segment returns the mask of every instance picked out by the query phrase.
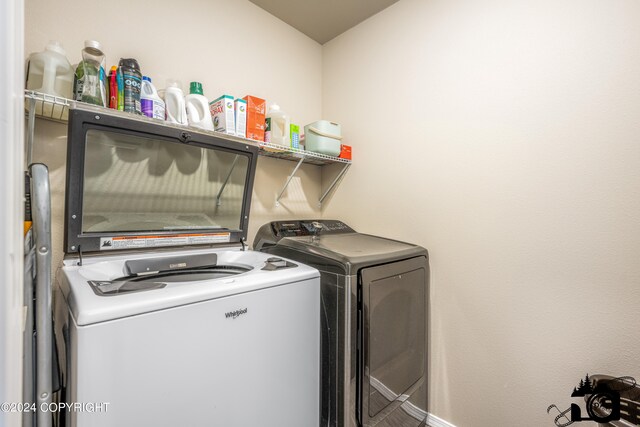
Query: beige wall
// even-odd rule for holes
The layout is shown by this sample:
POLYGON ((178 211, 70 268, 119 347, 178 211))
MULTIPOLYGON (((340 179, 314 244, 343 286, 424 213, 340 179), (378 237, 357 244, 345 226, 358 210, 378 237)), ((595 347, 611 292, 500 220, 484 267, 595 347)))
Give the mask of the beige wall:
MULTIPOLYGON (((224 93, 238 96, 255 95, 277 103, 291 115, 293 122, 302 125, 319 119, 321 115, 321 46, 304 35, 246 0, 192 0, 182 3, 166 0, 148 2, 115 0, 108 2, 89 0, 68 2, 37 0, 25 0, 25 55, 42 49, 51 38, 63 44, 71 63, 80 62, 84 39, 95 39, 102 43, 109 67, 123 57, 135 57, 140 64, 143 74, 150 76, 158 89, 163 88, 167 78, 178 78, 187 91, 189 81, 195 80, 203 83, 205 96, 211 99, 224 93)), ((275 207, 275 198, 295 164, 291 162, 261 157, 258 164, 248 238, 252 240, 259 226, 272 219, 321 216, 317 201, 320 195, 321 171, 315 166, 303 166, 282 198, 280 207, 275 207)), ((66 146, 66 125, 37 121, 34 160, 46 163, 50 168, 53 196, 54 266, 61 260, 66 146)))
MULTIPOLYGON (((552 425, 553 417, 544 412, 551 402, 568 408, 572 386, 587 372, 640 377, 638 326, 640 322, 640 214, 640 26, 640 5, 634 1, 569 0, 536 2, 403 0, 322 47, 247 1, 131 2, 54 2, 27 0, 25 53, 41 50, 50 38, 62 41, 72 62, 78 62, 83 39, 94 38, 103 43, 109 65, 126 56, 135 57, 160 88, 168 77, 202 81, 207 96, 255 94, 277 102, 301 125, 322 117, 342 123, 346 141, 354 146, 355 163, 322 214, 326 217, 339 217, 359 230, 420 243, 431 251, 432 279, 430 411, 460 427, 537 426, 552 425), (136 18, 128 27, 107 23, 125 8, 136 18), (238 42, 220 41, 223 33, 238 29, 238 42), (136 40, 157 29, 146 44, 136 40), (85 19, 99 15, 99 24, 85 19)), ((252 206, 250 239, 261 224, 275 218, 318 216, 319 181, 331 178, 314 166, 304 167, 277 209, 273 200, 294 164, 260 157, 252 206)), ((60 124, 38 121, 35 159, 49 164, 53 190, 55 263, 61 257, 66 127, 60 124)))
POLYGON ((430 411, 460 427, 553 426, 553 417, 545 412, 553 402, 563 409, 571 404, 570 391, 587 372, 640 377, 640 262, 640 3, 634 0, 499 1, 403 0, 323 46, 323 117, 342 123, 345 139, 353 145, 355 162, 323 216, 341 218, 362 232, 377 233, 425 245, 431 252, 432 279, 430 411))

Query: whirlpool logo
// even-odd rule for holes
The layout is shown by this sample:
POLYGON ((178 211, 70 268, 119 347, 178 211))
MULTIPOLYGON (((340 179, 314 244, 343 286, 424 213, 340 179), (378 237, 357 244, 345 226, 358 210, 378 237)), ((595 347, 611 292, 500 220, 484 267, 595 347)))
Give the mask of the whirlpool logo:
POLYGON ((225 317, 228 318, 235 319, 240 316, 244 314, 247 314, 248 310, 247 308, 242 308, 244 309, 240 309, 233 311, 225 313, 225 317))

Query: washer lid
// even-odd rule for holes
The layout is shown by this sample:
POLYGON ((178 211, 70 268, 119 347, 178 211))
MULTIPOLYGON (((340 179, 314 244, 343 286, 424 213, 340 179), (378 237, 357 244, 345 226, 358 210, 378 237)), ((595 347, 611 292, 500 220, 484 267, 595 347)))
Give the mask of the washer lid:
MULTIPOLYGON (((266 290, 289 284, 309 285, 308 280, 320 280, 318 271, 301 263, 280 259, 276 261, 273 255, 252 251, 199 248, 193 249, 166 250, 160 253, 147 251, 143 253, 117 253, 99 254, 85 258, 82 266, 77 265, 77 258, 67 258, 56 274, 56 283, 69 307, 70 312, 78 325, 88 325, 173 308, 215 299, 241 295, 250 292, 266 290), (174 276, 157 277, 148 276, 149 284, 139 287, 134 283, 116 283, 131 272, 126 263, 134 260, 154 265, 166 259, 172 265, 177 258, 187 259, 194 256, 216 255, 216 266, 236 269, 238 274, 215 277, 196 277, 194 281, 189 275, 180 274, 180 267, 174 276), (278 268, 278 262, 284 262, 282 268, 278 268)), ((272 304, 269 294, 265 292, 264 304, 272 304)))
POLYGON ((331 259, 356 270, 364 266, 419 256, 427 256, 427 251, 420 246, 395 240, 355 232, 340 234, 329 234, 317 236, 289 237, 282 239, 276 244, 289 247, 318 256, 331 259))
POLYGON ((221 137, 213 133, 172 125, 127 113, 98 110, 84 107, 72 109, 69 116, 65 228, 65 252, 69 253, 152 248, 173 246, 214 245, 237 243, 246 239, 252 190, 258 151, 257 147, 238 138, 221 137))

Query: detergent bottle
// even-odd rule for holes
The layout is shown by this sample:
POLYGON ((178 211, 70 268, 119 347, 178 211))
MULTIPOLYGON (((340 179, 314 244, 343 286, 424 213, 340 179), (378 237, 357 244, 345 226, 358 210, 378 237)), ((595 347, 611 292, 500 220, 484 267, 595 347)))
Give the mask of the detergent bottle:
POLYGON ((122 72, 124 83, 124 111, 136 114, 142 114, 141 107, 140 93, 142 84, 142 75, 140 71, 140 67, 136 59, 132 58, 121 58, 119 62, 119 67, 122 72))
POLYGON ((165 102, 160 97, 150 78, 146 76, 143 76, 141 90, 141 111, 145 116, 161 120, 165 120, 165 102))
POLYGON ((74 87, 74 99, 80 101, 105 107, 108 105, 107 101, 105 63, 105 57, 100 43, 93 40, 86 40, 82 52, 82 58, 75 72, 74 87))
POLYGON ((112 109, 118 109, 118 99, 119 95, 118 84, 118 66, 112 66, 109 73, 107 78, 108 84, 107 86, 108 90, 108 107, 112 109))
POLYGON ((264 139, 270 138, 268 142, 286 146, 290 146, 290 117, 284 112, 283 112, 277 104, 272 104, 269 109, 266 115, 266 128, 269 129, 269 136, 264 139))
POLYGON ((198 82, 190 82, 190 94, 186 96, 185 101, 187 113, 188 121, 191 126, 213 131, 214 127, 213 122, 209 108, 209 104, 207 99, 203 94, 202 84, 198 82))
POLYGON ((174 80, 168 80, 166 89, 164 91, 164 97, 166 112, 166 121, 172 123, 183 125, 188 125, 184 94, 178 81, 174 80))
POLYGON ((74 73, 71 65, 66 57, 66 53, 61 44, 56 41, 50 41, 43 52, 33 53, 29 56, 28 68, 26 73, 27 77, 26 89, 66 98, 71 98, 72 93, 74 73))

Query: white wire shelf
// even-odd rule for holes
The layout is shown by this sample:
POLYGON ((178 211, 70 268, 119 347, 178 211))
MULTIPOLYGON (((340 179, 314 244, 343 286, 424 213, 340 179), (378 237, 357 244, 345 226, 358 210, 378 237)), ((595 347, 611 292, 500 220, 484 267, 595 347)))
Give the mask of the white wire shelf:
POLYGON ((278 144, 259 142, 258 144, 261 149, 261 154, 265 156, 283 159, 293 161, 298 161, 303 157, 305 163, 320 165, 335 163, 351 163, 351 160, 341 158, 303 150, 294 148, 286 147, 278 144))
POLYGON ((76 102, 65 98, 28 90, 25 93, 25 109, 29 112, 33 108, 37 117, 60 122, 68 122, 68 110, 76 102))
MULTIPOLYGON (((31 108, 35 108, 35 115, 36 117, 59 122, 67 122, 69 109, 79 106, 105 110, 112 114, 116 112, 113 110, 43 93, 27 90, 25 93, 26 100, 25 107, 29 112, 31 108)), ((277 144, 268 143, 237 137, 230 136, 223 133, 214 132, 215 136, 233 140, 244 143, 249 143, 256 145, 260 148, 260 154, 264 156, 282 159, 296 162, 303 158, 303 163, 318 165, 323 165, 335 163, 351 163, 351 160, 341 158, 284 146, 277 144)), ((202 132, 201 128, 194 131, 202 132)))
MULTIPOLYGON (((146 121, 165 126, 179 126, 173 124, 98 106, 38 92, 25 90, 25 106, 28 116, 27 153, 27 162, 31 163, 32 155, 34 130, 36 117, 63 123, 68 121, 69 110, 73 108, 89 109, 93 111, 122 116, 133 120, 146 121)), ((263 142, 229 135, 219 132, 209 131, 191 127, 193 131, 211 135, 220 138, 245 144, 249 144, 259 147, 259 154, 266 157, 276 158, 296 162, 295 168, 289 176, 284 186, 276 198, 276 206, 279 206, 279 202, 292 178, 303 163, 321 166, 332 164, 339 164, 343 166, 334 180, 324 192, 319 201, 320 206, 324 199, 328 196, 345 174, 352 162, 351 160, 284 146, 277 144, 263 142)))

